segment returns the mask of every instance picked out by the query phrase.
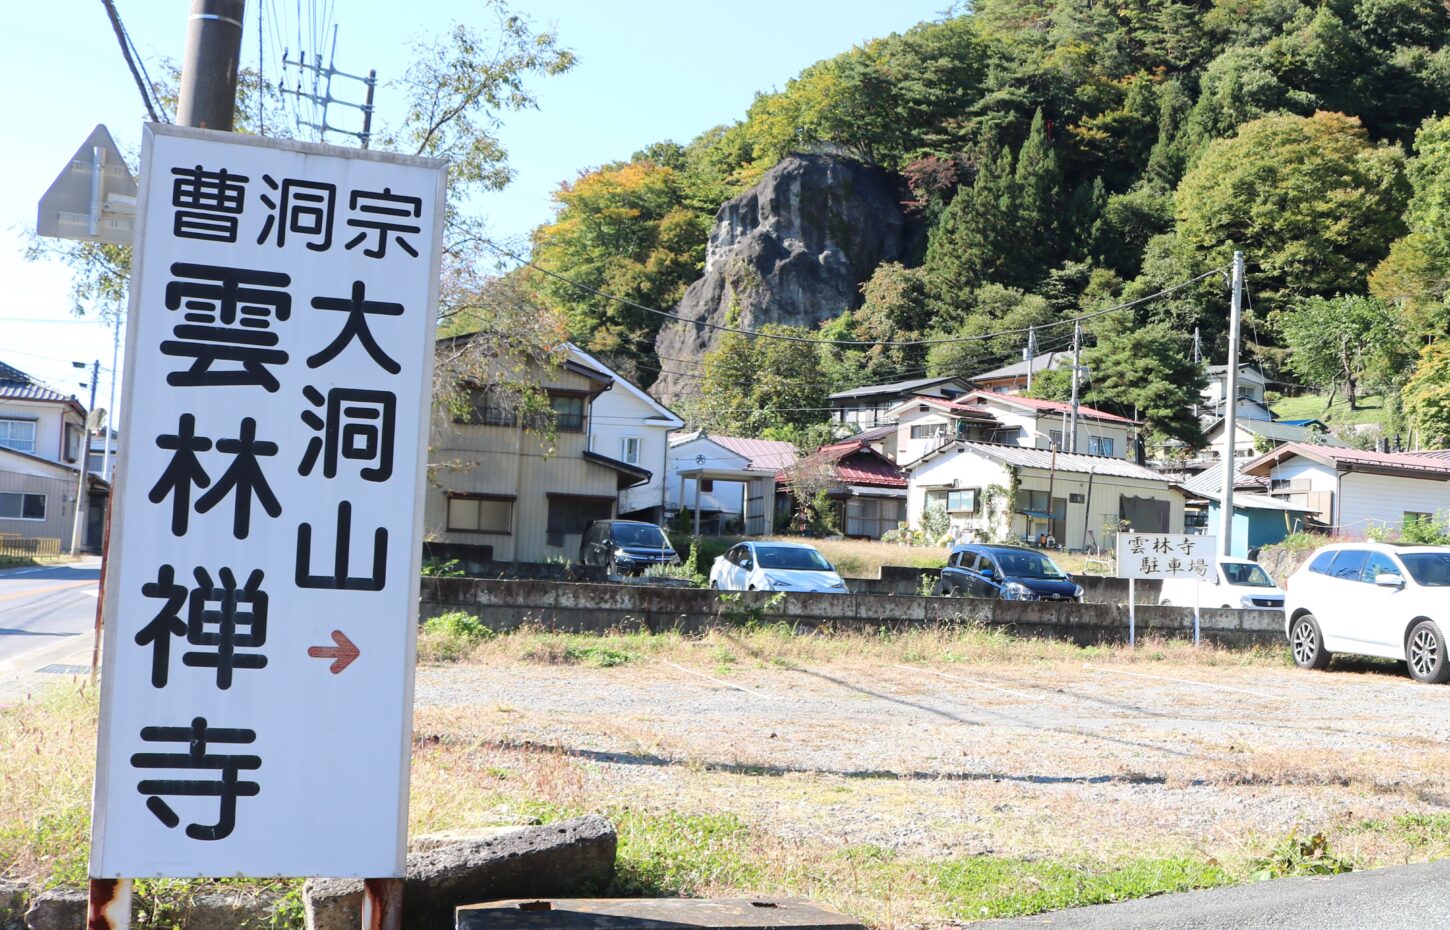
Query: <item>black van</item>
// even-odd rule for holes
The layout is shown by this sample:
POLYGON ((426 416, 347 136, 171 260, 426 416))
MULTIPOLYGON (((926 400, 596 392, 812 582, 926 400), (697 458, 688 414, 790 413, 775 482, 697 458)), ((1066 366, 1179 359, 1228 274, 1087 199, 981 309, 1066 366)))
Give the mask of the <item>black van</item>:
POLYGON ((672 547, 666 535, 659 527, 649 523, 625 520, 596 520, 588 524, 582 539, 579 559, 582 564, 606 566, 610 574, 637 574, 654 565, 679 564, 679 557, 672 547))
POLYGON ((941 573, 937 593, 942 596, 994 598, 1014 600, 1082 601, 1083 589, 1075 583, 1045 554, 1037 550, 1019 547, 990 545, 959 545, 953 548, 941 573))

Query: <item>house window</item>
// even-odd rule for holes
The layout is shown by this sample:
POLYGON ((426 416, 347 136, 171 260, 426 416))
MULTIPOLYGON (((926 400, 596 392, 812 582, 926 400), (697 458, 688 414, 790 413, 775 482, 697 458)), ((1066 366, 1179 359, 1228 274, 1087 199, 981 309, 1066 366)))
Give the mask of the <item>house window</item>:
POLYGON ((1048 492, 1020 489, 1017 493, 1016 508, 1017 512, 1044 514, 1048 511, 1048 492))
POLYGON ((1408 530, 1413 526, 1417 524, 1428 527, 1433 523, 1434 513, 1405 511, 1403 514, 1402 524, 1404 529, 1408 530))
POLYGON ((1239 385, 1237 389, 1238 395, 1241 399, 1257 400, 1256 388, 1248 385, 1239 385))
POLYGON ((43 494, 12 492, 0 492, 0 519, 13 519, 42 521, 46 519, 47 496, 43 494))
POLYGON ((550 392, 549 397, 550 406, 554 413, 556 431, 562 432, 582 432, 584 428, 585 406, 585 397, 581 395, 567 394, 557 394, 550 392))
POLYGON ((452 531, 507 535, 511 534, 514 498, 505 496, 477 495, 450 495, 448 499, 447 530, 452 531))
POLYGON ((1089 454, 1110 457, 1114 456, 1114 441, 1111 437, 1088 436, 1088 448, 1089 454))
POLYGON ((560 547, 565 546, 565 536, 571 534, 582 534, 590 521, 610 519, 613 515, 614 498, 582 497, 550 494, 547 518, 547 546, 560 547))
POLYGON ((621 460, 628 464, 636 465, 640 464, 642 456, 642 440, 637 437, 623 437, 621 441, 621 460))
POLYGON ((1064 449, 1063 434, 1062 430, 1049 430, 1049 434, 1051 445, 1059 450, 1064 449))
POLYGON ((888 531, 896 529, 905 519, 905 501, 898 499, 888 499, 853 497, 846 501, 846 514, 845 535, 878 539, 888 531))
POLYGON ((947 428, 945 424, 919 424, 911 426, 910 434, 910 438, 914 440, 940 438, 945 438, 947 428))
POLYGON ((977 509, 977 501, 978 489, 972 489, 931 491, 927 493, 926 503, 928 507, 939 506, 951 513, 975 513, 977 509))
POLYGON ((462 416, 455 416, 455 422, 476 425, 499 426, 515 426, 517 421, 513 403, 495 391, 482 388, 470 388, 468 394, 468 409, 462 416))
POLYGON ((0 446, 18 451, 31 453, 35 451, 36 422, 31 421, 4 419, 0 419, 0 446))

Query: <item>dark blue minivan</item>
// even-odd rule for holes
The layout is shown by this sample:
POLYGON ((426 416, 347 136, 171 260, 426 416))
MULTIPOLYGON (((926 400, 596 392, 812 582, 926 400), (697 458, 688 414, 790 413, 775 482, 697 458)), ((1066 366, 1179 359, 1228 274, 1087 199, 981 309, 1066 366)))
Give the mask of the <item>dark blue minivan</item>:
POLYGON ((1081 602, 1084 590, 1075 583, 1045 554, 1034 549, 997 545, 966 544, 953 547, 942 571, 937 590, 938 596, 994 598, 1009 600, 1039 600, 1081 602))

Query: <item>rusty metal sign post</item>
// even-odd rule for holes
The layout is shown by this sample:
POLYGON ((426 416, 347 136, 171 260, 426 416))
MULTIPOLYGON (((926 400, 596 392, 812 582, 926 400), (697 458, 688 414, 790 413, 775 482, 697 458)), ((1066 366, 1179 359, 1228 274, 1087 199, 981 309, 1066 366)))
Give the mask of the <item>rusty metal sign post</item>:
POLYGON ((105 579, 100 721, 91 849, 91 928, 127 926, 131 877, 332 877, 365 879, 364 927, 396 930, 401 924, 424 481, 446 168, 437 160, 154 124, 145 127, 126 353, 122 442, 105 579))

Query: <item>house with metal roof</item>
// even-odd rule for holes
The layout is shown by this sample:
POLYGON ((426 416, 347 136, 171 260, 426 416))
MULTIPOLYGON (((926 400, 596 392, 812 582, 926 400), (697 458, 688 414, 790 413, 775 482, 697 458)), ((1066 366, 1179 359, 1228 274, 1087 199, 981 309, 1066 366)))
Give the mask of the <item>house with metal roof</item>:
MULTIPOLYGON (((1306 505, 1268 495, 1268 480, 1261 476, 1247 475, 1236 469, 1234 476, 1234 509, 1232 555, 1248 558, 1250 552, 1281 541, 1289 534, 1316 527, 1313 515, 1306 505)), ((1223 463, 1217 462, 1180 483, 1179 487, 1185 495, 1185 532, 1215 535, 1220 531, 1220 502, 1222 497, 1223 463)))
POLYGON ((424 518, 430 550, 441 557, 539 562, 554 558, 577 558, 584 530, 590 521, 616 517, 621 493, 652 481, 651 469, 589 447, 599 397, 618 388, 617 375, 563 346, 553 364, 528 363, 523 373, 513 374, 513 361, 467 357, 468 335, 438 340, 438 369, 443 377, 457 379, 463 398, 459 405, 435 404, 430 444, 424 518), (552 412, 552 435, 518 407, 517 398, 496 386, 497 379, 474 367, 510 372, 509 377, 530 378, 543 393, 552 412))
POLYGON ((1450 508, 1450 460, 1438 454, 1388 453, 1289 442, 1245 464, 1242 469, 1245 474, 1267 479, 1271 496, 1302 507, 1334 534, 1362 537, 1374 529, 1399 530, 1408 520, 1432 517, 1450 508))
MULTIPOLYGON (((1319 421, 1292 422, 1260 418, 1240 418, 1235 421, 1234 456, 1239 462, 1246 462, 1260 455, 1266 446, 1271 447, 1290 442, 1321 445, 1338 448, 1348 448, 1347 444, 1335 436, 1319 421)), ((1204 455, 1214 459, 1222 457, 1225 440, 1225 421, 1221 417, 1206 428, 1204 455)))
POLYGON ((1182 533, 1184 529, 1184 495, 1167 477, 1126 459, 1019 446, 952 440, 903 468, 908 478, 908 521, 916 527, 928 507, 940 506, 948 512, 954 537, 960 540, 1015 542, 1037 545, 1052 543, 1071 550, 1094 550, 1112 547, 1117 530, 1126 526, 1140 532, 1182 533))
POLYGON ((954 376, 940 376, 884 384, 868 385, 829 394, 829 403, 832 409, 832 419, 839 424, 849 424, 864 429, 881 426, 887 422, 887 411, 913 397, 955 398, 969 391, 973 385, 966 379, 954 376))
MULTIPOLYGON (((31 551, 56 553, 70 550, 86 441, 86 411, 76 397, 59 392, 16 368, 0 362, 0 552, 23 554, 31 551)), ((98 476, 89 476, 81 548, 100 549, 109 485, 98 476)))
MULTIPOLYGON (((888 416, 897 422, 896 461, 906 466, 944 443, 958 439, 1045 449, 1056 447, 1060 452, 1070 448, 1071 405, 1064 402, 976 390, 952 400, 926 397, 914 398, 888 411, 888 416)), ((1124 458, 1132 456, 1132 441, 1138 422, 1084 405, 1078 405, 1077 451, 1093 455, 1124 458)))
POLYGON ((1065 367, 1071 367, 1073 353, 1069 350, 1047 352, 972 376, 971 382, 978 389, 995 393, 1019 394, 1029 389, 1031 380, 1040 374, 1065 367))
POLYGON ((907 518, 906 510, 908 482, 905 473, 891 460, 872 447, 869 441, 853 437, 848 440, 824 446, 815 452, 802 458, 778 477, 777 483, 782 491, 789 491, 794 476, 805 475, 828 484, 827 496, 834 504, 838 525, 846 537, 878 539, 885 533, 898 528, 907 518))
POLYGON ((743 532, 747 535, 764 535, 773 532, 777 475, 797 461, 796 447, 788 442, 718 435, 700 429, 672 436, 667 458, 666 509, 671 516, 684 512, 690 514, 691 525, 699 533, 743 532))

